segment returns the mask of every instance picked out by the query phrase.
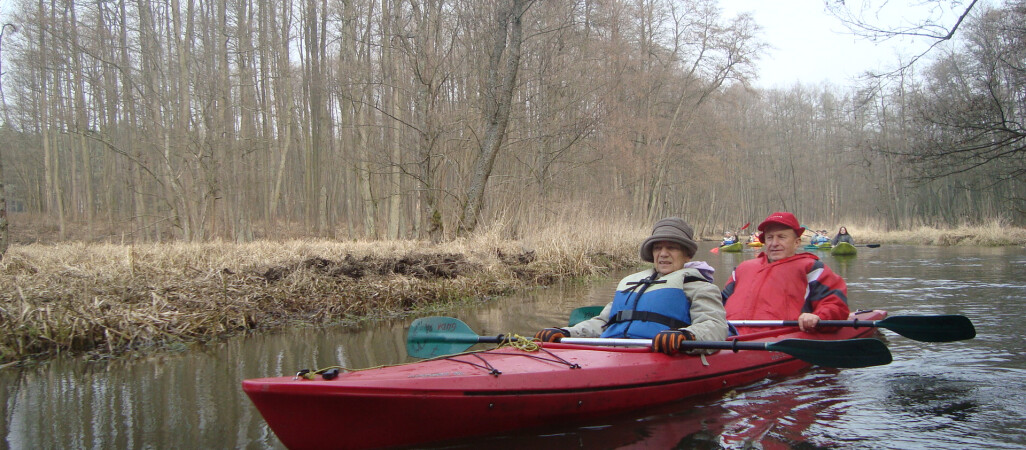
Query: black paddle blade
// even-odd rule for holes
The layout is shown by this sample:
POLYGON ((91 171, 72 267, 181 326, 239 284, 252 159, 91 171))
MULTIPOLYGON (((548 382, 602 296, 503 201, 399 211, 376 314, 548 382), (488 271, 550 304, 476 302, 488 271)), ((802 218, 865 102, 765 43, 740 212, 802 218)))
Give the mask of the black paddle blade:
POLYGON ((908 338, 925 342, 948 342, 971 339, 977 335, 973 324, 967 317, 959 315, 934 315, 932 316, 892 316, 876 322, 876 326, 888 329, 908 338))
POLYGON ((855 368, 885 365, 892 362, 892 357, 886 345, 881 340, 866 338, 830 341, 824 340, 788 339, 767 343, 766 349, 789 354, 810 363, 822 366, 842 368, 855 368))

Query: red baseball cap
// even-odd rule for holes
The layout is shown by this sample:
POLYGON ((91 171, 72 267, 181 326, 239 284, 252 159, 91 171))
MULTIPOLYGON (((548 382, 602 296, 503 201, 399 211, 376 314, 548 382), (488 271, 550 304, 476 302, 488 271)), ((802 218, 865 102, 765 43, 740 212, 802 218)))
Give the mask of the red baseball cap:
POLYGON ((799 237, 804 233, 805 228, 801 226, 799 222, 792 213, 786 212, 774 212, 760 223, 757 228, 760 232, 758 237, 760 241, 763 241, 763 233, 768 225, 773 224, 778 224, 783 225, 794 230, 799 237))

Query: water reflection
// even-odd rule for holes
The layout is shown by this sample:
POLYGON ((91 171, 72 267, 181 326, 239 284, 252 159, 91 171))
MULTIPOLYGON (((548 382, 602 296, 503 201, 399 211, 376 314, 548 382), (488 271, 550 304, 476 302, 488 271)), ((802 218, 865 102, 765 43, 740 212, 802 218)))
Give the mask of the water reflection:
POLYGON ((444 443, 430 448, 495 448, 504 449, 527 448, 585 448, 589 449, 662 448, 710 449, 727 448, 788 448, 807 440, 802 434, 814 424, 843 419, 848 406, 843 400, 851 394, 832 370, 816 370, 799 379, 767 380, 732 391, 703 396, 639 412, 570 427, 557 427, 550 429, 444 443))
MULTIPOLYGON (((734 391, 714 393, 658 408, 584 424, 567 425, 445 444, 449 447, 692 448, 756 447, 769 448, 1019 448, 1026 439, 1026 406, 1016 398, 1026 390, 1026 342, 1021 331, 1021 300, 1026 294, 1026 250, 1019 248, 933 248, 886 246, 876 249, 861 248, 857 258, 820 257, 847 280, 852 308, 887 309, 893 314, 966 314, 975 322, 978 336, 972 341, 938 344, 917 342, 883 331, 895 360, 889 366, 841 370, 817 369, 784 379, 767 380, 734 391)), ((35 367, 0 370, 1 447, 21 448, 146 447, 239 448, 281 448, 278 441, 240 389, 240 379, 296 373, 300 369, 337 365, 360 368, 405 362, 405 319, 370 323, 358 330, 300 328, 273 334, 259 334, 175 353, 91 363, 63 357, 35 367)), ((445 314, 461 318, 480 334, 531 334, 538 329, 564 324, 571 309, 607 303, 621 273, 606 280, 539 289, 445 314)), ((715 267, 717 284, 721 286, 735 266, 756 253, 714 253, 698 250, 715 267)))
POLYGON ((359 331, 302 329, 279 334, 256 335, 213 346, 197 348, 184 353, 92 363, 60 359, 38 367, 0 373, 5 395, 4 408, 6 443, 13 448, 43 447, 48 448, 132 448, 141 446, 202 448, 259 446, 282 447, 241 391, 239 381, 246 378, 295 373, 302 368, 313 368, 339 364, 357 369, 405 361, 405 339, 390 323, 379 323, 359 331))
POLYGON ((944 416, 956 421, 963 422, 969 421, 973 414, 980 411, 980 406, 977 401, 976 384, 972 382, 955 380, 910 374, 899 378, 889 380, 890 397, 895 405, 905 414, 924 417, 931 419, 944 416))

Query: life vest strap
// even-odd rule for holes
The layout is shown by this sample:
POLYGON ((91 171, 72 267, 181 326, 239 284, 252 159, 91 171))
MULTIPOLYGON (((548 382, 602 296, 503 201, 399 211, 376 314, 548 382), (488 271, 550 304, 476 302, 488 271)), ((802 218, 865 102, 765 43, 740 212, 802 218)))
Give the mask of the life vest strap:
POLYGON ((682 328, 688 326, 688 323, 678 320, 668 316, 653 312, 646 311, 626 310, 621 310, 611 317, 606 327, 614 323, 630 321, 643 321, 660 323, 674 329, 682 328))

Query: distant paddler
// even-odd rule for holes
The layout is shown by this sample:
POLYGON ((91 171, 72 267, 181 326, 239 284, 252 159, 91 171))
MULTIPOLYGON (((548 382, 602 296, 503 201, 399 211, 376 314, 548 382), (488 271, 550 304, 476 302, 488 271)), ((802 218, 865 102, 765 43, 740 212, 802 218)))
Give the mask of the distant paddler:
POLYGON ((837 234, 830 241, 833 246, 835 246, 840 242, 845 242, 852 245, 856 245, 852 237, 848 232, 845 226, 841 226, 837 234))

